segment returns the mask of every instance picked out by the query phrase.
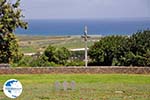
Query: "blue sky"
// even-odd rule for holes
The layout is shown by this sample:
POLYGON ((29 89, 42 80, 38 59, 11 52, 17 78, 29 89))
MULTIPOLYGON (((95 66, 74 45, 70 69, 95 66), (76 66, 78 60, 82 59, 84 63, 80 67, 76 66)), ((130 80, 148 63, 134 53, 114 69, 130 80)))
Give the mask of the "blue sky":
POLYGON ((26 17, 26 19, 95 19, 114 18, 137 18, 150 17, 150 0, 21 0, 21 7, 23 11, 23 13, 26 17))

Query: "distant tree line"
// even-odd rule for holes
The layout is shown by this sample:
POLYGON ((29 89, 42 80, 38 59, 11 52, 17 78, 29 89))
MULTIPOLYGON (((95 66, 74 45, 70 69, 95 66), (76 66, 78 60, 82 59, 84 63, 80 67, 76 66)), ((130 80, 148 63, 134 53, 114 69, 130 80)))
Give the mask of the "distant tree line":
POLYGON ((130 36, 123 36, 115 35, 102 37, 99 41, 100 42, 96 42, 93 46, 90 47, 89 52, 89 56, 91 60, 89 64, 90 65, 110 66, 150 66, 150 30, 144 30, 146 31, 138 32, 130 36))

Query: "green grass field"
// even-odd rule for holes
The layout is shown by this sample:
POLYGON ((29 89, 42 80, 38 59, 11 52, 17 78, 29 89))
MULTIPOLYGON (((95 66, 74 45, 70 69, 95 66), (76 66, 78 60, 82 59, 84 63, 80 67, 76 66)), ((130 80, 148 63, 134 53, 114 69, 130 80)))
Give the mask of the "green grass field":
MULTIPOLYGON (((137 75, 117 74, 39 74, 41 75, 38 74, 34 75, 0 75, 0 86, 2 90, 3 85, 6 80, 14 78, 19 80, 23 85, 23 92, 20 97, 19 97, 15 100, 150 100, 150 75, 137 75), (54 87, 54 82, 57 81, 64 82, 62 81, 67 81, 69 82, 73 80, 76 82, 76 89, 74 90, 68 90, 66 91, 62 90, 56 91, 54 87), (122 91, 122 93, 116 93, 116 91, 122 91)), ((1 89, 0 94, 0 100, 12 100, 5 96, 1 89)))
MULTIPOLYGON (((58 47, 65 47, 69 49, 78 48, 84 48, 85 44, 84 45, 84 40, 80 37, 82 36, 25 36, 21 35, 23 36, 17 36, 17 37, 19 40, 19 44, 21 49, 23 53, 29 53, 41 51, 44 51, 45 49, 48 45, 52 45, 58 47)), ((93 36, 89 39, 88 43, 88 47, 89 46, 93 45, 95 41, 97 41, 102 37, 98 36, 93 36)))

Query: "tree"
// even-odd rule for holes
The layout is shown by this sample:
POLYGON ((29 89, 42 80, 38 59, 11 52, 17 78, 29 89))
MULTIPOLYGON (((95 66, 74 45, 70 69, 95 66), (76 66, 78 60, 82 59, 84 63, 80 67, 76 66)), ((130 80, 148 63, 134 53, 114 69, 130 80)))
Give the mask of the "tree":
POLYGON ((49 45, 45 51, 44 54, 48 59, 49 62, 53 62, 57 64, 61 64, 65 65, 65 64, 69 58, 70 56, 70 51, 67 51, 69 50, 63 47, 61 48, 57 48, 53 46, 49 45))
POLYGON ((126 45, 127 45, 126 48, 127 46, 130 53, 129 53, 123 58, 125 59, 124 62, 125 65, 140 66, 150 66, 150 61, 149 63, 150 59, 149 61, 150 57, 149 58, 150 51, 149 53, 150 49, 150 30, 146 30, 142 32, 138 32, 132 35, 129 39, 126 45))
POLYGON ((97 41, 93 46, 90 47, 89 51, 89 55, 93 62, 97 64, 95 65, 102 65, 107 66, 116 65, 120 65, 120 59, 123 55, 124 57, 124 51, 127 49, 122 45, 126 44, 127 40, 128 37, 122 36, 108 36, 101 38, 98 43, 97 41))
POLYGON ((56 62, 57 61, 56 58, 57 60, 56 53, 56 48, 50 45, 49 45, 44 52, 44 54, 47 58, 48 56, 48 61, 51 62, 56 62))
POLYGON ((143 53, 146 53, 147 49, 150 49, 150 31, 148 30, 146 30, 142 32, 138 32, 134 34, 130 37, 130 49, 134 54, 139 53, 140 53, 141 56, 143 53))
POLYGON ((20 27, 26 29, 27 27, 27 23, 22 20, 23 16, 24 17, 21 12, 21 9, 19 8, 20 4, 20 0, 16 0, 16 2, 14 3, 9 2, 11 1, 5 0, 0 0, 0 49, 1 47, 0 52, 0 63, 10 63, 15 62, 20 59, 21 55, 22 56, 19 50, 18 40, 17 39, 14 34, 14 32, 16 29, 16 28, 20 27))
POLYGON ((129 37, 119 36, 107 36, 103 38, 98 42, 96 42, 91 48, 90 46, 89 55, 93 62, 97 65, 105 65, 109 66, 113 65, 122 66, 150 66, 150 30, 146 30, 142 32, 138 32, 134 34, 129 37))
POLYGON ((67 51, 69 50, 64 47, 57 49, 56 55, 57 59, 56 58, 56 63, 65 65, 66 64, 68 59, 69 59, 70 55, 70 51, 67 51))

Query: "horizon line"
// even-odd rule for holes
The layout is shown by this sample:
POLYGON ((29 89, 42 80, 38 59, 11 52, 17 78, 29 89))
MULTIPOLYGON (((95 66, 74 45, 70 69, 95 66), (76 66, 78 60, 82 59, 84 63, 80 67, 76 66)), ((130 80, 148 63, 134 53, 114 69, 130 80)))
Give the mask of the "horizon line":
POLYGON ((136 19, 145 20, 150 20, 150 17, 119 17, 115 18, 24 18, 24 20, 138 20, 136 19))

